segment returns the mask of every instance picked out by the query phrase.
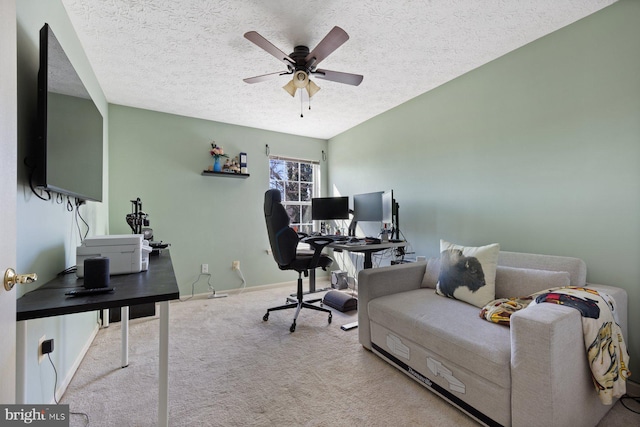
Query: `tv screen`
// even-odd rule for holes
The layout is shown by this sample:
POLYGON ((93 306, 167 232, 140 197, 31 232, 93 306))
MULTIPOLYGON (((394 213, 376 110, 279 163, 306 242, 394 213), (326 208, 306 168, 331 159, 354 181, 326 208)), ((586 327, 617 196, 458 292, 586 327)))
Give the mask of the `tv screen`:
POLYGON ((326 197, 324 198, 312 198, 311 204, 312 212, 312 220, 325 220, 348 219, 349 215, 349 197, 326 197))
POLYGON ((370 193, 359 194, 353 195, 354 207, 354 220, 359 222, 370 221, 382 221, 383 217, 382 198, 383 191, 370 193))
POLYGON ((34 153, 31 157, 33 162, 32 184, 37 187, 84 200, 102 201, 103 149, 103 118, 49 25, 45 24, 40 32, 40 67, 38 75, 38 97, 37 140, 34 153))

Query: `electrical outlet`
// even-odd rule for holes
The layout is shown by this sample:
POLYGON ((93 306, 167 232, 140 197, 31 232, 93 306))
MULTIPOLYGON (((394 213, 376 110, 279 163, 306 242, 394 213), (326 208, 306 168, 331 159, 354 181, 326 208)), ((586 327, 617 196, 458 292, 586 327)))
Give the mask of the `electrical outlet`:
POLYGON ((235 270, 239 270, 240 268, 240 261, 238 260, 232 262, 232 269, 235 270))
POLYGON ((39 339, 38 344, 38 349, 37 347, 38 353, 38 364, 41 364, 43 359, 44 359, 44 354, 42 351, 42 345, 43 343, 46 339, 46 335, 44 335, 39 339))
POLYGON ((206 274, 209 273, 209 268, 208 264, 202 264, 201 267, 201 272, 202 274, 206 274))
POLYGON ((54 341, 53 339, 49 339, 42 342, 41 350, 43 354, 47 354, 53 352, 54 348, 54 341))

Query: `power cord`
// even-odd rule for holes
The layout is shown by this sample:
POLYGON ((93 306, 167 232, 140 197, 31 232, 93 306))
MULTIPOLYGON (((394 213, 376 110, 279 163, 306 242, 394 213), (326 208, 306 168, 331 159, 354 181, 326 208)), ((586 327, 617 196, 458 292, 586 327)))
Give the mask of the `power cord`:
POLYGON ((82 200, 77 198, 75 200, 75 221, 76 225, 79 235, 80 241, 83 242, 86 238, 90 230, 90 226, 89 225, 80 212, 80 207, 86 203, 82 200), (86 228, 84 235, 83 236, 81 229, 79 221, 78 223, 78 218, 85 224, 86 228))
POLYGON ((636 414, 640 414, 640 411, 635 410, 629 407, 625 402, 625 400, 630 400, 636 403, 640 403, 640 397, 633 397, 626 394, 625 393, 620 399, 621 404, 628 410, 636 414))
POLYGON ((188 298, 181 299, 178 301, 184 302, 189 300, 195 296, 194 292, 195 284, 199 281, 202 276, 208 276, 207 283, 209 288, 212 292, 212 294, 208 297, 211 298, 220 298, 225 297, 228 295, 226 294, 216 294, 216 291, 210 281, 211 277, 211 273, 200 273, 196 280, 191 284, 192 289, 191 296, 187 297, 188 298))
MULTIPOLYGON (((57 370, 51 358, 50 353, 47 353, 47 356, 54 371, 55 377, 53 395, 54 401, 56 404, 60 404, 56 397, 57 384, 58 378, 57 370)), ((85 427, 89 425, 90 423, 90 419, 87 413, 81 412, 74 412, 70 411, 69 413, 72 415, 76 415, 83 416, 85 419, 85 427)))
POLYGON ((246 281, 240 268, 237 268, 236 270, 242 280, 242 284, 239 291, 238 295, 242 294, 242 293, 246 288, 246 281))
POLYGON ((35 166, 29 164, 29 159, 27 156, 24 160, 25 167, 26 166, 29 170, 29 175, 28 177, 29 185, 34 195, 41 199, 41 200, 48 201, 52 198, 50 190, 45 189, 41 190, 43 191, 47 194, 46 198, 39 194, 36 190, 33 184, 33 175, 35 170, 35 166))

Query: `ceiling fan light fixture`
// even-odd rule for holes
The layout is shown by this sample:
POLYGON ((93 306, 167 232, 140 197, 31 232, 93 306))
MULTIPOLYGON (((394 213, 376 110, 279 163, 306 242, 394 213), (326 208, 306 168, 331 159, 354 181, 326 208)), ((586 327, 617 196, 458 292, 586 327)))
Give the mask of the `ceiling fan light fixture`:
POLYGON ((294 82, 295 81, 291 80, 284 86, 283 85, 283 89, 293 97, 294 97, 297 90, 297 88, 294 84, 294 82))
POLYGON ((308 75, 305 71, 301 70, 297 71, 296 71, 293 77, 293 82, 296 88, 300 88, 298 89, 304 88, 308 85, 309 79, 308 75))
POLYGON ((314 83, 313 81, 309 80, 309 82, 307 86, 306 87, 309 97, 310 98, 314 96, 321 88, 314 83))

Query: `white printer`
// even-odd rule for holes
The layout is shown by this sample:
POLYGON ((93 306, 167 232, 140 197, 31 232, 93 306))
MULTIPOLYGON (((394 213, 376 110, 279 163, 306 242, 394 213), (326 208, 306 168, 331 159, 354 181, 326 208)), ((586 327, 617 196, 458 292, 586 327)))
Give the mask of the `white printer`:
POLYGON ((122 235, 108 235, 88 237, 82 242, 82 245, 77 247, 76 257, 77 265, 77 276, 80 278, 84 277, 84 260, 93 257, 105 257, 109 258, 109 271, 111 275, 134 273, 148 270, 149 256, 152 250, 147 240, 144 240, 142 234, 126 234, 122 235))

